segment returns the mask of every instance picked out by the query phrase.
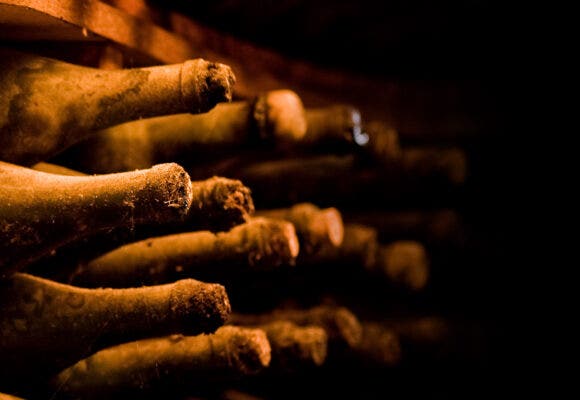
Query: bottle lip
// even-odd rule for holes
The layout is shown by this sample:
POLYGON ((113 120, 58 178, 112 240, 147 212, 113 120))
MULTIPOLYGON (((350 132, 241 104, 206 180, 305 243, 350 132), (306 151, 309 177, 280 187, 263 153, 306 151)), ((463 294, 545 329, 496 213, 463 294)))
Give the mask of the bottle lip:
POLYGON ((215 107, 218 103, 225 102, 231 102, 233 95, 233 87, 236 81, 236 78, 231 68, 227 65, 198 58, 200 59, 189 60, 181 64, 180 73, 180 88, 182 101, 184 109, 192 113, 203 113, 208 111, 215 107))
POLYGON ((276 144, 293 143, 301 141, 306 134, 307 130, 306 113, 301 99, 294 91, 287 89, 279 89, 266 92, 257 96, 252 103, 252 118, 255 128, 255 138, 261 141, 276 142, 276 144))

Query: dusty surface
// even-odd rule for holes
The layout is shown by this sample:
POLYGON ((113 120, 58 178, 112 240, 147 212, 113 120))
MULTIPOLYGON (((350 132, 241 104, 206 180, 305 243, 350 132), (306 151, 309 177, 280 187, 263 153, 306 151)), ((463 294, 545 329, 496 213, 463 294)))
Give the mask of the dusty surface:
POLYGON ((188 214, 188 219, 194 227, 197 224, 204 224, 223 227, 227 226, 231 227, 247 221, 254 212, 254 206, 250 189, 240 181, 221 177, 215 176, 204 181, 196 181, 192 182, 193 202, 188 214))
POLYGON ((202 386, 210 383, 228 383, 233 377, 257 373, 269 365, 270 359, 270 345, 264 332, 257 329, 248 329, 228 326, 219 329, 213 334, 208 335, 188 336, 175 335, 170 337, 149 339, 124 344, 103 350, 61 372, 53 381, 53 386, 57 391, 57 395, 96 398, 113 394, 132 394, 162 390, 168 390, 172 393, 177 393, 184 386, 202 386))
POLYGON ((292 265, 298 254, 299 244, 294 228, 290 222, 260 218, 253 218, 247 223, 237 226, 226 232, 214 233, 207 231, 196 231, 151 238, 126 244, 92 260, 85 265, 81 264, 71 279, 77 285, 93 287, 103 286, 112 287, 129 287, 170 282, 178 278, 203 276, 204 280, 221 281, 231 275, 250 270, 274 270, 280 267, 292 265))
POLYGON ((165 285, 125 289, 84 289, 54 282, 29 275, 17 273, 9 280, 2 283, 0 298, 2 313, 0 317, 0 354, 5 362, 1 368, 3 377, 28 371, 43 374, 71 364, 103 346, 149 337, 178 333, 194 334, 214 331, 226 321, 231 309, 224 287, 216 284, 209 284, 189 279, 165 285), (38 360, 38 354, 44 355, 38 360))
POLYGON ((3 72, 0 81, 0 91, 4 94, 0 100, 0 160, 29 165, 46 160, 98 130, 127 121, 159 115, 183 112, 206 112, 222 101, 230 101, 235 78, 229 66, 198 59, 175 65, 108 71, 74 65, 51 59, 9 50, 2 50, 0 68, 3 72))
POLYGON ((324 329, 315 325, 300 327, 289 321, 280 320, 260 325, 258 327, 266 332, 272 351, 272 357, 271 368, 276 373, 290 373, 294 371, 310 368, 322 365, 326 359, 328 340, 327 335, 324 329))
POLYGON ((244 314, 236 313, 232 314, 229 322, 233 324, 244 325, 257 325, 279 320, 285 320, 300 326, 313 325, 323 327, 327 334, 330 342, 339 347, 347 346, 353 348, 360 342, 362 333, 362 328, 358 319, 350 310, 344 307, 327 306, 323 305, 305 309, 275 309, 271 313, 259 314, 244 314))
POLYGON ((149 169, 116 174, 93 176, 69 176, 44 173, 11 164, 0 162, 0 260, 0 275, 23 268, 30 262, 69 242, 80 239, 100 231, 117 227, 131 227, 143 223, 163 223, 182 220, 192 203, 192 187, 188 174, 178 164, 162 164, 149 169))
POLYGON ((336 247, 342 243, 343 237, 343 226, 341 214, 335 207, 322 209, 311 203, 300 203, 288 208, 264 210, 257 211, 256 215, 271 218, 278 218, 286 220, 292 223, 295 227, 301 243, 301 251, 306 255, 311 255, 319 251, 326 246, 336 247))
POLYGON ((291 145, 299 141, 305 136, 307 128, 307 124, 304 107, 300 98, 296 93, 290 90, 273 90, 256 96, 253 108, 253 117, 258 129, 258 134, 261 139, 283 145, 291 145))

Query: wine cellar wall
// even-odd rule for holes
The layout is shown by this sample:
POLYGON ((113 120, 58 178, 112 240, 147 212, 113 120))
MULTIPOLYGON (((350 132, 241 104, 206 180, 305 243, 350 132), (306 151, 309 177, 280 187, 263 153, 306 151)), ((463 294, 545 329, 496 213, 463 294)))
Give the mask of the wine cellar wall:
MULTIPOLYGON (((496 197, 509 184, 499 178, 506 155, 495 146, 502 135, 502 101, 495 91, 503 83, 483 74, 490 66, 478 25, 489 13, 476 18, 473 26, 451 14, 455 2, 445 2, 434 9, 420 2, 304 2, 222 1, 198 4, 136 0, 0 0, 0 399, 119 398, 238 399, 436 397, 470 397, 491 394, 506 372, 498 362, 503 337, 508 266, 501 223, 507 213, 496 197)), ((462 11, 492 12, 492 2, 473 3, 462 11)), ((484 39, 499 42, 499 33, 484 39)))

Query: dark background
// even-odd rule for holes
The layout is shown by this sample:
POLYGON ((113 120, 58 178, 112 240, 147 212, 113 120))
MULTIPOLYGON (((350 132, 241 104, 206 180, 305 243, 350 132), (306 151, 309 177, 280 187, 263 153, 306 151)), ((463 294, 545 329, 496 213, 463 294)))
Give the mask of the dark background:
MULTIPOLYGON (((430 247, 434 279, 425 292, 418 295, 386 294, 382 292, 379 282, 367 282, 355 292, 344 289, 344 282, 333 282, 341 299, 360 314, 374 317, 382 311, 441 315, 462 325, 452 352, 442 359, 417 359, 399 369, 344 370, 329 368, 324 376, 313 374, 299 378, 273 380, 268 388, 260 387, 257 394, 266 398, 447 398, 502 397, 519 392, 520 352, 526 335, 543 321, 538 320, 522 329, 524 317, 530 310, 530 295, 526 289, 530 266, 523 255, 533 253, 531 246, 520 246, 522 227, 527 227, 533 215, 524 211, 528 201, 522 194, 528 183, 529 165, 521 160, 531 158, 525 145, 529 140, 529 127, 539 116, 526 106, 535 100, 538 75, 530 79, 530 72, 545 55, 540 50, 536 33, 546 29, 543 25, 532 27, 527 14, 528 8, 493 0, 445 1, 299 0, 260 1, 253 0, 174 1, 149 0, 157 9, 178 11, 207 26, 279 53, 293 60, 302 60, 323 68, 335 69, 372 79, 401 83, 413 82, 412 89, 435 84, 442 87, 473 81, 481 90, 474 94, 480 109, 468 117, 486 128, 475 132, 454 132, 444 138, 445 144, 461 146, 468 155, 469 171, 467 182, 447 203, 441 204, 440 196, 424 196, 419 203, 426 210, 443 206, 459 210, 469 228, 462 244, 451 248, 430 247), (366 308, 370 303, 375 307, 375 315, 366 308)), ((407 136, 401 131, 402 145, 421 145, 423 137, 407 136)), ((437 135, 429 137, 429 144, 438 143, 437 135)))
MULTIPOLYGON (((429 364, 387 377, 384 371, 365 372, 343 395, 384 398, 385 393, 400 397, 482 397, 514 390, 516 380, 511 376, 519 363, 519 324, 524 314, 520 290, 525 284, 526 266, 516 244, 521 224, 521 195, 526 177, 521 175, 520 157, 523 149, 517 142, 526 133, 524 121, 519 118, 528 94, 528 49, 535 44, 524 10, 501 1, 373 1, 369 0, 341 1, 324 0, 250 1, 223 0, 207 2, 173 1, 171 5, 157 0, 151 3, 181 12, 206 25, 299 60, 372 78, 434 82, 474 81, 486 89, 480 93, 482 106, 490 118, 484 125, 492 128, 466 140, 458 138, 457 143, 467 151, 470 169, 468 181, 452 207, 459 209, 470 227, 470 235, 464 248, 441 252, 434 257, 434 270, 439 269, 438 284, 418 299, 408 300, 418 310, 440 313, 482 326, 483 348, 466 357, 455 357, 447 364, 429 364), (386 391, 383 385, 392 385, 386 391)), ((349 378, 338 375, 329 378, 327 383, 349 378)), ((423 204, 426 209, 433 206, 426 197, 423 204)), ((323 396, 327 389, 323 387, 318 394, 323 396)))
POLYGON ((526 17, 523 8, 520 13, 512 3, 487 0, 452 1, 448 0, 435 2, 415 0, 410 1, 332 0, 241 1, 233 0, 202 2, 174 1, 169 4, 156 0, 151 2, 159 7, 174 9, 208 25, 293 57, 312 61, 325 66, 337 67, 353 71, 388 76, 402 76, 416 78, 466 78, 485 79, 503 71, 507 73, 513 60, 522 49, 527 33, 520 31, 520 24, 526 17))

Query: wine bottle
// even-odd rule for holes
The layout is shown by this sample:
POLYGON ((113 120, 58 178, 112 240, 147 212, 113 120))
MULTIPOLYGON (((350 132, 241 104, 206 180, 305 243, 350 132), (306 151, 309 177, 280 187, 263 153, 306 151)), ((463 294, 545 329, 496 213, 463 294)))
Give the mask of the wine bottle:
POLYGON ((40 172, 0 161, 0 277, 19 269, 64 244, 97 232, 117 227, 131 227, 141 223, 164 223, 182 220, 189 210, 192 200, 192 186, 188 174, 178 164, 161 164, 150 169, 98 176, 66 176, 40 172))
POLYGON ((208 280, 222 282, 222 280, 246 271, 257 270, 271 270, 292 264, 299 253, 299 245, 293 225, 286 221, 261 218, 254 218, 249 222, 238 226, 229 231, 215 234, 208 231, 189 232, 145 239, 137 242, 129 243, 79 266, 73 275, 72 282, 79 285, 93 287, 103 286, 114 287, 125 287, 164 283, 183 277, 203 278, 208 280))
POLYGON ((265 332, 270 343, 272 356, 270 366, 268 372, 276 374, 283 374, 306 370, 321 366, 324 362, 327 354, 328 338, 326 332, 322 327, 314 325, 299 326, 289 321, 283 320, 278 320, 262 324, 255 326, 265 332))
MULTIPOLYGON (((185 220, 182 224, 183 230, 206 230, 219 231, 228 230, 232 227, 248 221, 254 212, 254 207, 250 189, 244 185, 241 181, 217 176, 211 178, 192 181, 192 204, 185 220)), ((44 162, 40 162, 31 167, 35 170, 61 175, 76 176, 88 176, 83 173, 60 165, 44 162)))
POLYGON ((306 309, 290 308, 277 308, 268 313, 258 314, 251 314, 233 313, 228 322, 235 325, 248 326, 253 326, 265 324, 275 321, 283 320, 291 322, 299 326, 308 326, 312 325, 322 327, 326 332, 328 339, 328 346, 329 356, 334 352, 340 352, 346 349, 355 348, 361 340, 362 330, 360 322, 357 316, 351 312, 348 308, 340 306, 320 305, 306 309))
POLYGON ((269 218, 277 218, 286 220, 290 222, 295 226, 300 242, 300 248, 301 254, 309 255, 317 252, 321 247, 328 246, 338 247, 342 243, 343 237, 343 223, 340 211, 333 207, 322 209, 311 203, 299 203, 287 208, 262 210, 258 210, 254 215, 269 218))
POLYGON ((112 71, 79 66, 48 58, 7 49, 0 49, 0 93, 0 160, 29 166, 40 161, 44 161, 95 131, 128 121, 149 117, 183 112, 200 113, 208 111, 219 102, 230 101, 235 77, 228 66, 199 59, 190 60, 180 64, 117 70, 112 71))
POLYGON ((62 164, 91 173, 109 173, 149 167, 155 164, 167 162, 177 162, 186 166, 208 154, 214 158, 217 151, 237 150, 265 144, 271 145, 293 143, 301 139, 306 131, 306 122, 302 103, 297 94, 289 90, 277 90, 264 93, 251 100, 219 104, 207 113, 199 114, 177 114, 136 120, 105 129, 68 149, 52 161, 58 164, 62 164))
POLYGON ((311 267, 321 264, 336 266, 340 265, 344 271, 358 271, 366 273, 372 276, 384 279, 392 286, 412 291, 418 291, 424 288, 428 282, 430 266, 425 247, 419 242, 407 240, 400 240, 385 244, 379 243, 377 230, 370 226, 360 224, 348 223, 344 225, 344 238, 342 244, 337 247, 328 245, 320 248, 319 252, 301 258, 300 263, 311 267))
POLYGON ((122 344, 104 349, 64 370, 51 380, 53 398, 91 398, 100 399, 104 398, 167 397, 190 394, 191 389, 209 388, 234 382, 241 377, 252 375, 260 372, 269 365, 271 357, 270 345, 263 330, 226 326, 219 329, 214 334, 191 336, 174 335, 167 337, 146 339, 122 344))
POLYGON ((41 374, 54 373, 104 347, 137 339, 177 333, 194 334, 213 332, 224 323, 230 312, 229 299, 223 286, 187 279, 164 285, 122 289, 86 289, 59 283, 22 273, 16 273, 10 278, 0 283, 0 357, 3 361, 0 376, 20 376, 24 372, 29 376, 34 370, 41 374))

